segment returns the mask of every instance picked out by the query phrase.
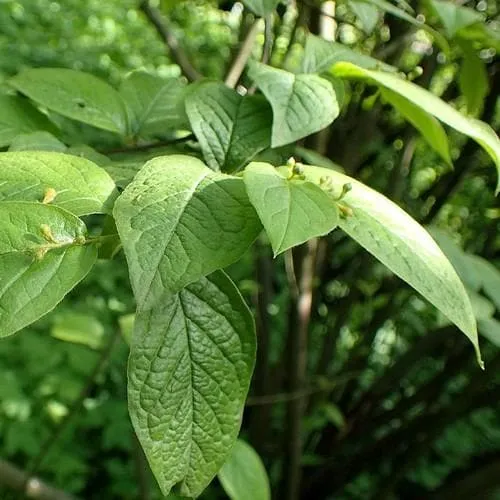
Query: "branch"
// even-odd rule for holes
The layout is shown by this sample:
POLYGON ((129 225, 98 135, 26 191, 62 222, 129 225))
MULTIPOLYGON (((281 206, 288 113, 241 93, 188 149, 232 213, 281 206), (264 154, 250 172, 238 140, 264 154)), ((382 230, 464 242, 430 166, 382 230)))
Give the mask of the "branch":
POLYGON ((173 61, 178 64, 182 71, 189 81, 199 80, 202 76, 194 67, 189 60, 186 54, 173 33, 167 20, 161 16, 160 11, 149 4, 149 0, 143 0, 140 5, 140 9, 155 28, 157 32, 166 44, 171 54, 173 61))
POLYGON ((234 88, 237 84, 251 55, 256 37, 260 29, 260 18, 254 22, 241 46, 241 47, 225 79, 225 83, 229 88, 234 88))
POLYGON ((28 498, 39 500, 76 500, 76 498, 62 490, 53 487, 27 473, 6 461, 0 459, 0 483, 14 490, 21 492, 28 498))

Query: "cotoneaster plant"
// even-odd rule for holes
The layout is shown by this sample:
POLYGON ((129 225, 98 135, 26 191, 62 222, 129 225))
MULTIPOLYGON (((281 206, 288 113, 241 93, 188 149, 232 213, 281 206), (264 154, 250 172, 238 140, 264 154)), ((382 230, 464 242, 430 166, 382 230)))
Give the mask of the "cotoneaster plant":
MULTIPOLYGON (((21 133, 31 133, 29 151, 0 152, 0 337, 9 337, 50 311, 89 273, 98 258, 111 258, 123 249, 137 306, 128 367, 128 398, 131 421, 162 492, 197 498, 224 465, 237 439, 257 348, 253 318, 238 289, 222 269, 238 261, 264 230, 276 256, 309 240, 341 229, 435 306, 471 340, 481 365, 476 324, 467 293, 454 269, 428 232, 393 202, 362 183, 335 170, 297 162, 292 158, 284 165, 273 165, 258 154, 289 147, 293 153, 296 142, 329 126, 340 115, 339 88, 348 79, 372 85, 415 126, 444 161, 451 163, 447 137, 439 120, 476 140, 500 167, 500 141, 486 124, 465 116, 429 92, 396 74, 392 68, 311 35, 307 40, 301 69, 295 73, 256 62, 248 64, 248 75, 258 92, 243 95, 222 82, 203 80, 187 85, 180 79, 163 80, 142 72, 133 72, 118 90, 91 75, 67 69, 26 69, 9 82, 20 95, 0 95, 3 109, 17 117, 11 131, 0 136, 1 146, 9 145, 21 133), (66 147, 52 118, 58 114, 122 137, 125 144, 155 135, 158 130, 187 131, 179 137, 192 145, 139 163, 114 161, 88 147, 66 147), (101 230, 88 231, 85 222, 93 214, 103 214, 101 230)), ((258 15, 267 15, 277 2, 250 2, 258 15)))

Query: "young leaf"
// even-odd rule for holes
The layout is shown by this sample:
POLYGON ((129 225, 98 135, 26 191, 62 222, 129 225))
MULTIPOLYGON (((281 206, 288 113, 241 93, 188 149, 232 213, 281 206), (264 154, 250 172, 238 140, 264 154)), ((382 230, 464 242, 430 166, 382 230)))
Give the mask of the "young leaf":
POLYGON ((14 88, 39 104, 62 115, 98 128, 125 135, 128 129, 126 108, 118 92, 107 83, 92 75, 70 69, 48 68, 24 69, 9 81, 14 88))
POLYGON ((340 203, 345 204, 347 210, 345 216, 339 219, 339 227, 397 275, 425 297, 464 333, 474 345, 479 363, 482 364, 479 351, 476 324, 470 301, 463 285, 450 263, 428 232, 399 207, 379 193, 345 175, 318 167, 305 166, 304 171, 307 179, 317 183, 321 177, 329 176, 338 193, 347 182, 353 187, 342 199, 340 203))
POLYGON ((24 98, 14 96, 0 95, 0 107, 1 111, 0 118, 0 147, 8 146, 17 135, 33 132, 40 130, 45 130, 55 132, 56 128, 47 118, 35 108, 24 98))
POLYGON ((327 234, 337 226, 339 217, 338 210, 334 199, 315 183, 295 178, 288 179, 276 170, 273 166, 266 163, 252 163, 244 171, 244 180, 249 198, 256 210, 270 240, 275 256, 292 247, 300 244, 314 237, 327 234))
POLYGON ((28 325, 53 309, 74 286, 84 278, 92 267, 97 257, 97 251, 94 245, 85 244, 86 230, 84 223, 72 214, 54 206, 25 202, 0 202, 0 291, 0 337, 8 336, 28 325))
MULTIPOLYGON (((349 63, 337 63, 332 69, 333 74, 338 77, 363 79, 401 95, 428 113, 460 132, 470 137, 480 144, 493 159, 500 174, 500 141, 491 127, 485 123, 465 116, 435 95, 413 83, 402 79, 394 75, 378 71, 367 70, 349 63)), ((500 191, 500 177, 497 186, 497 192, 500 191)))
POLYGON ((256 344, 253 318, 236 287, 221 270, 208 276, 200 279, 156 306, 151 310, 138 313, 136 317, 128 369, 128 388, 129 410, 135 430, 164 496, 174 487, 174 493, 196 498, 208 485, 228 457, 239 430, 245 401, 254 364, 256 344))
POLYGON ((212 169, 233 172, 240 169, 254 158, 256 154, 270 146, 270 141, 272 122, 272 111, 266 100, 261 96, 240 96, 237 92, 218 82, 205 82, 197 85, 186 97, 186 109, 192 128, 202 148, 206 162, 212 169))
POLYGON ((375 6, 365 2, 356 0, 348 0, 348 5, 357 18, 360 22, 362 26, 365 33, 369 35, 373 32, 378 22, 380 17, 378 9, 375 6))
POLYGON ((117 195, 114 182, 104 170, 88 160, 71 155, 53 152, 32 151, 0 153, 0 201, 12 201, 16 200, 44 202, 59 206, 77 215, 84 215, 94 213, 111 213, 114 200, 117 195))
POLYGON ((37 131, 19 135, 12 140, 8 150, 9 152, 20 151, 51 151, 64 152, 67 148, 65 144, 60 141, 50 133, 45 131, 37 131))
POLYGON ((452 164, 449 148, 448 138, 441 124, 432 116, 417 105, 412 102, 401 95, 386 88, 382 88, 381 93, 384 99, 400 112, 403 117, 411 123, 422 135, 426 141, 441 157, 450 167, 452 164))
POLYGON ((247 443, 238 439, 235 444, 228 459, 218 473, 218 477, 226 493, 231 500, 270 500, 271 496, 269 480, 265 467, 256 451, 247 443))
POLYGON ((453 2, 449 1, 435 0, 430 0, 430 4, 434 9, 441 21, 448 37, 453 38, 457 33, 457 32, 466 27, 478 23, 484 23, 485 19, 481 13, 473 9, 457 5, 453 2))
POLYGON ((130 115, 131 121, 130 129, 132 134, 144 136, 153 135, 162 135, 169 131, 187 128, 186 118, 183 109, 183 100, 185 86, 181 79, 173 78, 166 80, 141 71, 131 73, 121 86, 119 91, 124 100, 130 115))
POLYGON ((273 108, 273 120, 271 144, 273 148, 288 144, 321 130, 333 122, 339 113, 336 96, 330 83, 326 80, 315 75, 295 74, 258 63, 254 63, 250 68, 249 74, 267 98, 273 108))
POLYGON ((247 7, 260 17, 264 17, 272 13, 277 6, 280 0, 243 0, 244 5, 247 7))
POLYGON ((242 179, 212 171, 196 158, 179 155, 154 158, 144 166, 115 203, 114 216, 128 262, 132 285, 139 308, 151 308, 163 298, 178 291, 186 285, 239 259, 259 234, 261 227, 258 217, 248 199, 242 179))
POLYGON ((306 40, 304 51, 304 57, 302 63, 302 71, 305 73, 320 73, 329 71, 334 64, 340 62, 349 62, 368 69, 383 69, 387 71, 395 71, 395 68, 384 63, 383 62, 354 50, 342 44, 335 42, 326 40, 318 36, 308 34, 306 40))
POLYGON ((462 63, 460 67, 458 82, 461 94, 464 96, 467 104, 467 110, 471 115, 476 116, 480 114, 483 108, 485 99, 488 93, 489 86, 489 82, 485 64, 477 54, 474 49, 471 48, 469 43, 465 42, 460 44, 463 54, 462 63))

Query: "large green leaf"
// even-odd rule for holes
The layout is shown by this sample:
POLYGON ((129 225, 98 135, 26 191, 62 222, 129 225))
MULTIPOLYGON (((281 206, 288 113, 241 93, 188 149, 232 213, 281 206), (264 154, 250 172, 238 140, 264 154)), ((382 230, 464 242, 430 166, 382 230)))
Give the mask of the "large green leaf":
MULTIPOLYGON (((338 63, 333 67, 332 72, 337 77, 363 79, 401 95, 423 110, 460 132, 470 137, 480 144, 493 159, 500 174, 500 141, 492 128, 484 122, 465 116, 435 95, 415 84, 388 73, 377 71, 368 70, 349 63, 338 63)), ((497 187, 497 193, 500 189, 500 178, 497 187)))
POLYGON ((354 50, 340 43, 326 40, 318 36, 308 34, 305 45, 304 56, 302 63, 302 71, 305 73, 319 73, 328 71, 335 63, 342 62, 349 62, 368 69, 383 69, 389 71, 395 71, 395 68, 388 65, 383 62, 354 50))
POLYGON ((190 497, 197 497, 209 483, 226 460, 239 431, 245 399, 247 394, 254 363, 256 342, 252 315, 235 286, 222 271, 218 271, 191 284, 176 294, 170 296, 152 309, 137 314, 132 341, 128 372, 129 411, 136 432, 164 495, 174 488, 174 493, 190 497))
POLYGON ((129 111, 131 123, 130 127, 132 135, 162 135, 166 132, 186 127, 186 120, 182 105, 185 85, 182 80, 176 78, 164 79, 141 71, 131 73, 121 86, 120 92, 129 111))
POLYGON ((264 17, 272 13, 278 4, 280 0, 242 0, 246 7, 247 7, 259 16, 264 17))
POLYGON ((237 440, 231 452, 230 456, 218 473, 218 477, 226 493, 231 500, 270 500, 271 498, 269 479, 262 461, 256 451, 248 444, 241 440, 237 440))
POLYGON ((80 219, 60 208, 53 206, 27 202, 0 202, 0 282, 0 337, 10 335, 28 325, 53 309, 72 288, 86 276, 97 258, 97 251, 94 245, 87 244, 85 225, 80 219))
POLYGON ((243 179, 214 172, 196 158, 180 155, 155 158, 144 166, 118 199, 115 205, 114 214, 129 266, 132 285, 139 308, 148 308, 159 302, 163 297, 176 292, 186 285, 239 259, 261 231, 260 222, 246 194, 243 179))
POLYGON ((113 202, 116 197, 115 184, 104 170, 88 160, 71 155, 53 152, 31 151, 0 153, 0 201, 10 200, 35 201, 44 201, 61 207, 77 215, 83 215, 93 213, 111 213, 113 202))
POLYGON ((333 122, 339 113, 339 109, 335 93, 330 82, 318 76, 302 74, 297 75, 259 63, 253 63, 250 68, 249 75, 259 87, 271 104, 273 111, 272 139, 271 144, 273 148, 288 144, 321 130, 333 122))
POLYGON ((339 217, 338 208, 332 197, 316 184, 293 176, 289 179, 277 171, 272 165, 265 163, 252 163, 244 170, 244 179, 248 195, 260 218, 270 240, 275 256, 292 247, 300 244, 314 237, 325 235, 337 226, 339 217))
POLYGON ((322 177, 328 176, 339 195, 344 184, 350 183, 352 188, 342 199, 340 203, 346 205, 345 216, 339 219, 339 227, 377 258, 381 262, 426 298, 463 332, 472 342, 476 350, 478 360, 481 364, 475 318, 467 293, 455 270, 428 232, 398 206, 382 195, 359 182, 345 175, 318 167, 305 166, 304 171, 307 179, 318 183, 322 177))
POLYGON ((24 98, 14 96, 0 95, 0 147, 8 146, 16 136, 27 133, 40 130, 55 131, 55 126, 41 113, 37 110, 24 98))
POLYGON ((379 11, 376 6, 370 4, 362 1, 354 0, 348 0, 347 4, 352 11, 355 15, 361 24, 365 33, 369 35, 373 32, 380 18, 379 11))
POLYGON ((222 83, 216 82, 199 83, 188 95, 186 99, 186 109, 192 128, 202 148, 206 162, 212 169, 233 172, 238 170, 251 161, 256 154, 270 146, 270 141, 272 122, 272 111, 269 105, 262 96, 242 96, 222 83))
POLYGON ((118 92, 107 83, 92 75, 70 69, 48 68, 24 69, 9 81, 14 88, 39 104, 62 115, 98 128, 126 135, 128 130, 127 117, 125 105, 118 92))
POLYGON ((404 118, 410 122, 422 135, 427 142, 441 157, 450 167, 452 164, 449 148, 448 138, 442 126, 438 120, 425 111, 420 107, 404 97, 400 94, 386 88, 382 88, 381 93, 384 99, 398 110, 404 118))

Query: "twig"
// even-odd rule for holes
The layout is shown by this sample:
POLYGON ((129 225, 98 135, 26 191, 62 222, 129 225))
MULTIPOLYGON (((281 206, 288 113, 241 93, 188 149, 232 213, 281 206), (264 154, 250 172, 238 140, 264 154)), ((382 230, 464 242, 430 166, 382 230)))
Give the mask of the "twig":
POLYGON ((64 491, 51 486, 39 479, 18 468, 12 464, 6 461, 0 459, 0 483, 14 490, 21 492, 29 498, 40 500, 77 500, 75 497, 64 491))
POLYGON ((243 72, 248 60, 251 55, 256 37, 260 29, 260 18, 254 22, 241 46, 233 64, 230 69, 225 79, 225 83, 229 88, 235 88, 243 72))
POLYGON ((191 81, 199 80, 202 76, 194 67, 189 60, 186 54, 173 33, 170 25, 167 19, 163 18, 159 10, 151 6, 148 0, 143 0, 140 5, 140 9, 155 28, 157 32, 161 37, 169 49, 170 52, 175 63, 179 65, 184 75, 191 81))
POLYGON ((69 411, 61 423, 49 437, 42 446, 40 452, 31 465, 26 476, 26 487, 32 478, 38 471, 44 460, 52 449, 55 444, 75 415, 77 415, 90 391, 94 383, 97 376, 101 371, 108 360, 111 353, 116 342, 120 337, 120 332, 117 327, 109 339, 108 343, 103 349, 100 356, 79 395, 72 405, 69 411))
MULTIPOLYGON (((289 388, 292 393, 303 391, 307 368, 308 334, 312 305, 315 266, 318 244, 317 238, 308 241, 300 250, 305 252, 301 260, 298 286, 299 295, 295 300, 292 296, 290 301, 288 351, 289 351, 288 372, 290 381, 289 388)), ((300 492, 301 474, 301 464, 303 444, 303 433, 302 428, 304 412, 306 406, 305 398, 301 396, 290 400, 287 406, 287 417, 285 439, 286 447, 283 474, 283 498, 287 500, 298 500, 300 492)))

